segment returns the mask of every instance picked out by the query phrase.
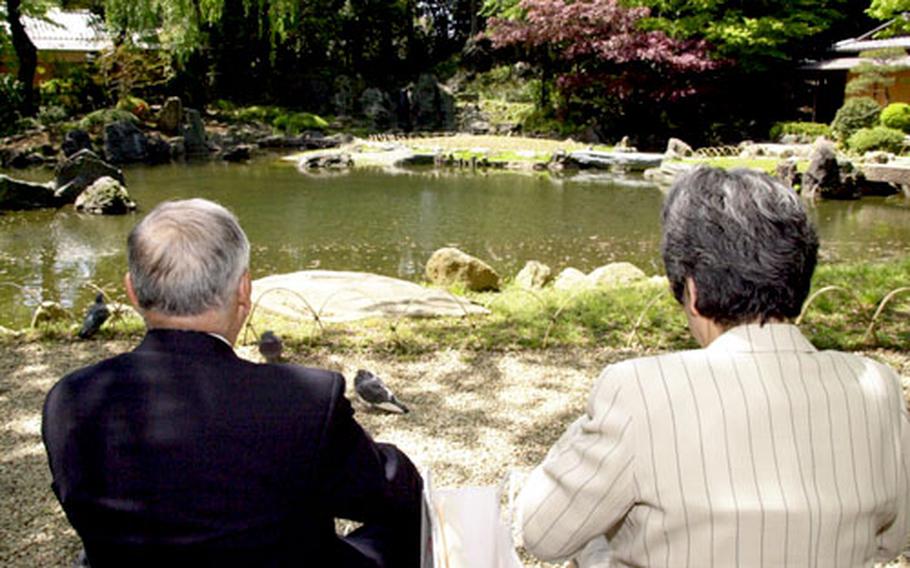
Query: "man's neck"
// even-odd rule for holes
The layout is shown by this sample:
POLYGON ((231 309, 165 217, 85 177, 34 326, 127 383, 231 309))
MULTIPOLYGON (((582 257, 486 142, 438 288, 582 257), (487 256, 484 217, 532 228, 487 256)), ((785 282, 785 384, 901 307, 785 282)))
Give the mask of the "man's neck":
POLYGON ((236 340, 237 333, 229 321, 223 315, 213 311, 209 311, 202 314, 191 316, 170 316, 154 312, 145 312, 143 315, 148 329, 171 329, 202 332, 217 336, 224 339, 228 344, 233 345, 236 340))

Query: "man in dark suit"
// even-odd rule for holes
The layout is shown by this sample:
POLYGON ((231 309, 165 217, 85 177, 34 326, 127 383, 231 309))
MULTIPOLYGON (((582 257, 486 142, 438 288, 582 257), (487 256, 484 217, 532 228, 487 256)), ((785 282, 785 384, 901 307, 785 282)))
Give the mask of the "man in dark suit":
POLYGON ((127 293, 147 323, 148 332, 141 344, 133 351, 71 373, 54 385, 45 402, 42 431, 53 479, 53 490, 83 542, 89 563, 95 568, 149 566, 415 566, 419 563, 421 478, 405 454, 393 446, 374 442, 355 421, 341 374, 293 365, 256 364, 237 358, 232 347, 250 310, 249 244, 234 215, 215 203, 198 199, 160 204, 131 232, 128 241, 127 293), (335 535, 335 518, 355 520, 363 525, 344 539, 335 535))

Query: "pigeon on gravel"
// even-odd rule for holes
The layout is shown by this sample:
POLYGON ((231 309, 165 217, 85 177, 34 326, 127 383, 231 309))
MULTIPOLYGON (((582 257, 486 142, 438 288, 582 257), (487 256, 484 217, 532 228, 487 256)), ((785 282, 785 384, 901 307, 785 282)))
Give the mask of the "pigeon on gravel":
POLYGON ((408 413, 409 409, 405 405, 399 401, 389 388, 382 382, 380 378, 368 371, 364 370, 358 370, 355 379, 355 392, 360 399, 372 407, 378 408, 385 411, 399 414, 408 413))
POLYGON ((259 352, 263 356, 267 363, 277 363, 281 362, 283 345, 281 339, 271 331, 265 331, 261 336, 258 346, 259 352))
POLYGON ((104 300, 104 294, 99 292, 96 297, 95 302, 87 311, 82 327, 77 336, 82 339, 87 339, 93 336, 110 317, 110 311, 104 300))

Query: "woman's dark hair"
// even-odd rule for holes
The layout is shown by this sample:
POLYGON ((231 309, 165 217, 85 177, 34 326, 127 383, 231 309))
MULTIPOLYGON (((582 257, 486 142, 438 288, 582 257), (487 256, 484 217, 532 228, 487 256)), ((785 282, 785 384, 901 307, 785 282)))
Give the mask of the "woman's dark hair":
POLYGON ((766 174, 746 169, 724 170, 701 166, 680 176, 671 188, 662 211, 663 232, 661 250, 671 288, 677 300, 683 304, 686 278, 692 277, 697 287, 696 306, 699 313, 726 327, 754 321, 765 322, 772 318, 792 318, 797 316, 808 293, 817 258, 818 239, 801 200, 794 192, 766 174))

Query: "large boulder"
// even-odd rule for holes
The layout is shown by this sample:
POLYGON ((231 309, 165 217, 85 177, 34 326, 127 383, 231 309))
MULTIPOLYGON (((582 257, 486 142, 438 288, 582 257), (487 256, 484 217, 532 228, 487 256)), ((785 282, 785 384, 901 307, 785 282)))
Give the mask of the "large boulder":
POLYGON ((692 147, 683 141, 677 138, 671 137, 668 141, 666 151, 665 149, 664 157, 668 159, 674 159, 691 156, 694 152, 692 147))
POLYGON ((392 125, 394 115, 391 102, 387 94, 382 90, 375 88, 367 88, 362 94, 360 100, 362 112, 365 117, 369 119, 373 128, 378 129, 385 129, 392 125))
POLYGON ((106 157, 109 162, 116 164, 140 163, 146 161, 148 154, 148 140, 145 134, 134 124, 128 121, 118 121, 106 125, 104 131, 104 148, 106 157))
POLYGON ((179 131, 183 114, 183 107, 181 99, 175 96, 167 98, 160 111, 157 123, 158 129, 168 134, 174 134, 179 131))
POLYGON ((80 129, 74 129, 66 133, 61 144, 61 149, 65 157, 69 157, 84 149, 92 150, 92 142, 87 132, 80 129))
POLYGON ((410 96, 410 115, 413 126, 419 130, 452 130, 455 126, 455 106, 454 97, 449 89, 438 82, 435 76, 431 74, 422 74, 413 87, 410 96))
POLYGON ((187 108, 184 112, 183 122, 181 126, 184 142, 185 155, 189 158, 208 156, 209 151, 205 129, 198 110, 187 108))
POLYGON ((632 171, 643 171, 647 169, 660 167, 664 158, 663 154, 646 153, 631 151, 619 151, 615 150, 609 152, 588 150, 582 151, 574 151, 563 157, 565 167, 572 167, 582 169, 615 169, 613 168, 632 171))
POLYGON ((797 167, 797 161, 792 158, 788 158, 782 160, 777 163, 775 176, 788 187, 792 189, 798 185, 801 179, 797 167))
POLYGON ((18 180, 5 175, 0 175, 0 210, 23 210, 48 207, 55 207, 60 204, 55 194, 55 189, 53 183, 42 184, 18 180))
POLYGON ((591 284, 598 286, 615 287, 619 287, 648 279, 647 275, 638 267, 628 262, 614 262, 600 267, 591 272, 587 277, 591 284))
POLYGON ((552 280, 552 271, 550 267, 545 264, 533 260, 528 261, 516 277, 516 282, 519 286, 530 289, 538 289, 542 288, 552 280))
POLYGON ((434 252, 427 263, 426 268, 426 276, 432 283, 446 286, 457 283, 463 283, 467 289, 475 291, 494 290, 499 289, 500 277, 488 264, 456 248, 450 247, 445 247, 434 252))
POLYGON ((78 196, 75 203, 76 210, 90 214, 109 215, 125 214, 135 209, 136 205, 131 199, 125 187, 116 179, 109 177, 101 177, 78 196))
POLYGON ((801 193, 808 198, 846 199, 853 199, 859 197, 855 184, 846 183, 842 180, 841 171, 834 144, 830 141, 820 138, 815 144, 810 155, 810 163, 802 178, 801 193))
POLYGON ((103 161, 92 150, 81 150, 74 155, 59 162, 55 171, 56 198, 62 203, 73 203, 79 195, 84 190, 96 180, 102 177, 112 177, 122 184, 126 184, 121 170, 103 161))
POLYGON ((169 163, 172 160, 173 150, 170 143, 155 134, 151 134, 147 140, 147 144, 146 163, 153 165, 169 163))

